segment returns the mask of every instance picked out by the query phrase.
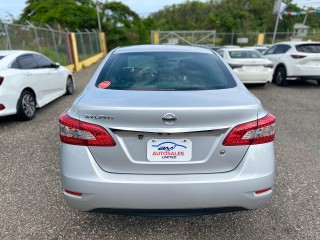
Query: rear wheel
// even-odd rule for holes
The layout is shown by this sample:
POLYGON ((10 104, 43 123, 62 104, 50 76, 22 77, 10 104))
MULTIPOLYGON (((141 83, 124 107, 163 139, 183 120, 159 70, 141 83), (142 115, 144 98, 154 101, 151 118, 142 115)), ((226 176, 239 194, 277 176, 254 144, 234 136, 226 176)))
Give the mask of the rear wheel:
POLYGON ((67 78, 66 87, 66 95, 72 95, 74 91, 74 86, 72 78, 70 76, 67 78))
POLYGON ((30 120, 34 118, 36 111, 36 102, 35 97, 33 93, 27 90, 24 90, 21 95, 18 101, 17 106, 17 116, 22 120, 30 120))
POLYGON ((276 70, 275 77, 275 81, 277 85, 282 86, 288 85, 288 81, 286 80, 287 76, 286 69, 284 67, 280 67, 276 70))

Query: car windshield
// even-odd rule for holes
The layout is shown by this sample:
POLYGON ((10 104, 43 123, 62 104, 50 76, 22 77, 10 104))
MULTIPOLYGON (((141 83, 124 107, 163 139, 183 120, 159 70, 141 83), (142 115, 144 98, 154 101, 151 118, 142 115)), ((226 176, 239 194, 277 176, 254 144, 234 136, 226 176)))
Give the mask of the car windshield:
POLYGON ((235 87, 236 83, 227 68, 218 57, 214 54, 179 52, 135 52, 133 53, 127 53, 113 54, 107 61, 97 79, 96 86, 100 88, 123 90, 169 91, 204 90, 222 89, 235 87))
POLYGON ((258 51, 229 51, 229 54, 231 58, 239 58, 237 59, 242 58, 262 58, 261 52, 260 54, 258 51))
POLYGON ((310 53, 320 53, 320 44, 305 44, 301 45, 297 45, 296 47, 297 51, 301 52, 310 53))

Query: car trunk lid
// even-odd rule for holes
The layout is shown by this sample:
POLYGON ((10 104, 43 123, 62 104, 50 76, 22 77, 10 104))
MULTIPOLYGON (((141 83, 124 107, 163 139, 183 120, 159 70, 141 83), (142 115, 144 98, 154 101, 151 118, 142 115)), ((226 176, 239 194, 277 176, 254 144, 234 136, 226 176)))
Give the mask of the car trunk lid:
POLYGON ((220 90, 194 91, 131 91, 94 89, 84 93, 77 106, 80 120, 93 123, 102 126, 108 130, 116 142, 116 147, 89 147, 94 158, 103 170, 116 173, 149 174, 184 174, 225 172, 233 169, 239 164, 247 150, 248 146, 225 147, 222 143, 228 132, 236 125, 257 119, 259 103, 251 94, 238 88, 220 90), (185 154, 191 154, 190 158, 172 158, 167 156, 175 156, 185 149, 180 146, 189 148, 185 154), (159 153, 161 147, 171 151, 169 155, 151 158, 152 153, 159 153), (157 146, 153 149, 149 149, 153 146, 157 146), (168 120, 169 124, 164 122, 168 120))

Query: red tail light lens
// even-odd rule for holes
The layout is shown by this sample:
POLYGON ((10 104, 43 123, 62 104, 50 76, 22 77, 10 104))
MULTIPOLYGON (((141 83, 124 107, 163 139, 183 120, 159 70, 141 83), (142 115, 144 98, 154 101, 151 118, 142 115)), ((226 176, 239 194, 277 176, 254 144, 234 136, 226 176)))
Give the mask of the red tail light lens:
POLYGON ((68 190, 64 190, 66 194, 67 193, 78 197, 81 197, 82 194, 79 192, 72 191, 68 190))
POLYGON ((275 116, 269 113, 268 115, 262 118, 255 121, 250 122, 239 125, 232 129, 228 135, 223 142, 223 146, 229 146, 248 145, 261 144, 271 142, 275 139, 275 116))
POLYGON ((4 80, 4 77, 0 76, 0 86, 1 86, 4 80))
POLYGON ((297 59, 301 59, 307 57, 303 55, 291 55, 292 58, 297 59))
POLYGON ((2 104, 0 104, 0 111, 5 109, 5 106, 2 104))
POLYGON ((255 191, 255 195, 256 193, 257 195, 265 193, 271 190, 273 188, 268 188, 264 189, 255 191))
POLYGON ((67 113, 63 113, 59 118, 60 128, 60 138, 61 142, 74 145, 89 146, 115 146, 116 144, 114 140, 110 135, 106 129, 97 125, 89 123, 74 119, 68 116, 67 113))

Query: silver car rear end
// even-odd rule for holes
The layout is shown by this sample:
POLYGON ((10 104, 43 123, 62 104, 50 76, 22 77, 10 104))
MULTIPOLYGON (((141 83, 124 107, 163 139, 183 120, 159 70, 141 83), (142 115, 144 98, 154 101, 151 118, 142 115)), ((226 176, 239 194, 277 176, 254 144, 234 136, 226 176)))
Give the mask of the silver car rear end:
MULTIPOLYGON (((61 153, 61 173, 65 199, 71 207, 84 211, 107 209, 108 210, 172 210, 177 209, 184 210, 232 207, 237 208, 254 209, 266 205, 271 197, 274 178, 274 153, 273 138, 262 144, 258 143, 231 145, 225 142, 237 127, 241 129, 244 124, 256 124, 268 114, 261 106, 260 102, 247 91, 237 79, 237 85, 224 89, 188 90, 182 91, 162 90, 156 91, 107 89, 96 87, 95 83, 99 74, 95 74, 83 94, 78 98, 73 106, 60 120, 62 138, 61 153), (85 127, 73 131, 73 126, 78 123, 92 126, 108 135, 112 142, 109 146, 79 144, 65 140, 74 134, 82 134, 86 131, 85 127), (70 120, 72 124, 64 123, 70 120)), ((128 51, 198 51, 208 54, 213 54, 208 50, 188 47, 174 48, 169 47, 161 48, 148 47, 144 50, 138 48, 128 48, 128 51)), ((89 140, 94 139, 95 133, 93 135, 85 133, 89 140)), ((273 131, 271 127, 264 132, 267 134, 273 131)), ((96 72, 102 71, 105 61, 96 72)), ((264 127, 264 121, 260 126, 264 127)), ((151 72, 152 78, 155 73, 151 72)))

